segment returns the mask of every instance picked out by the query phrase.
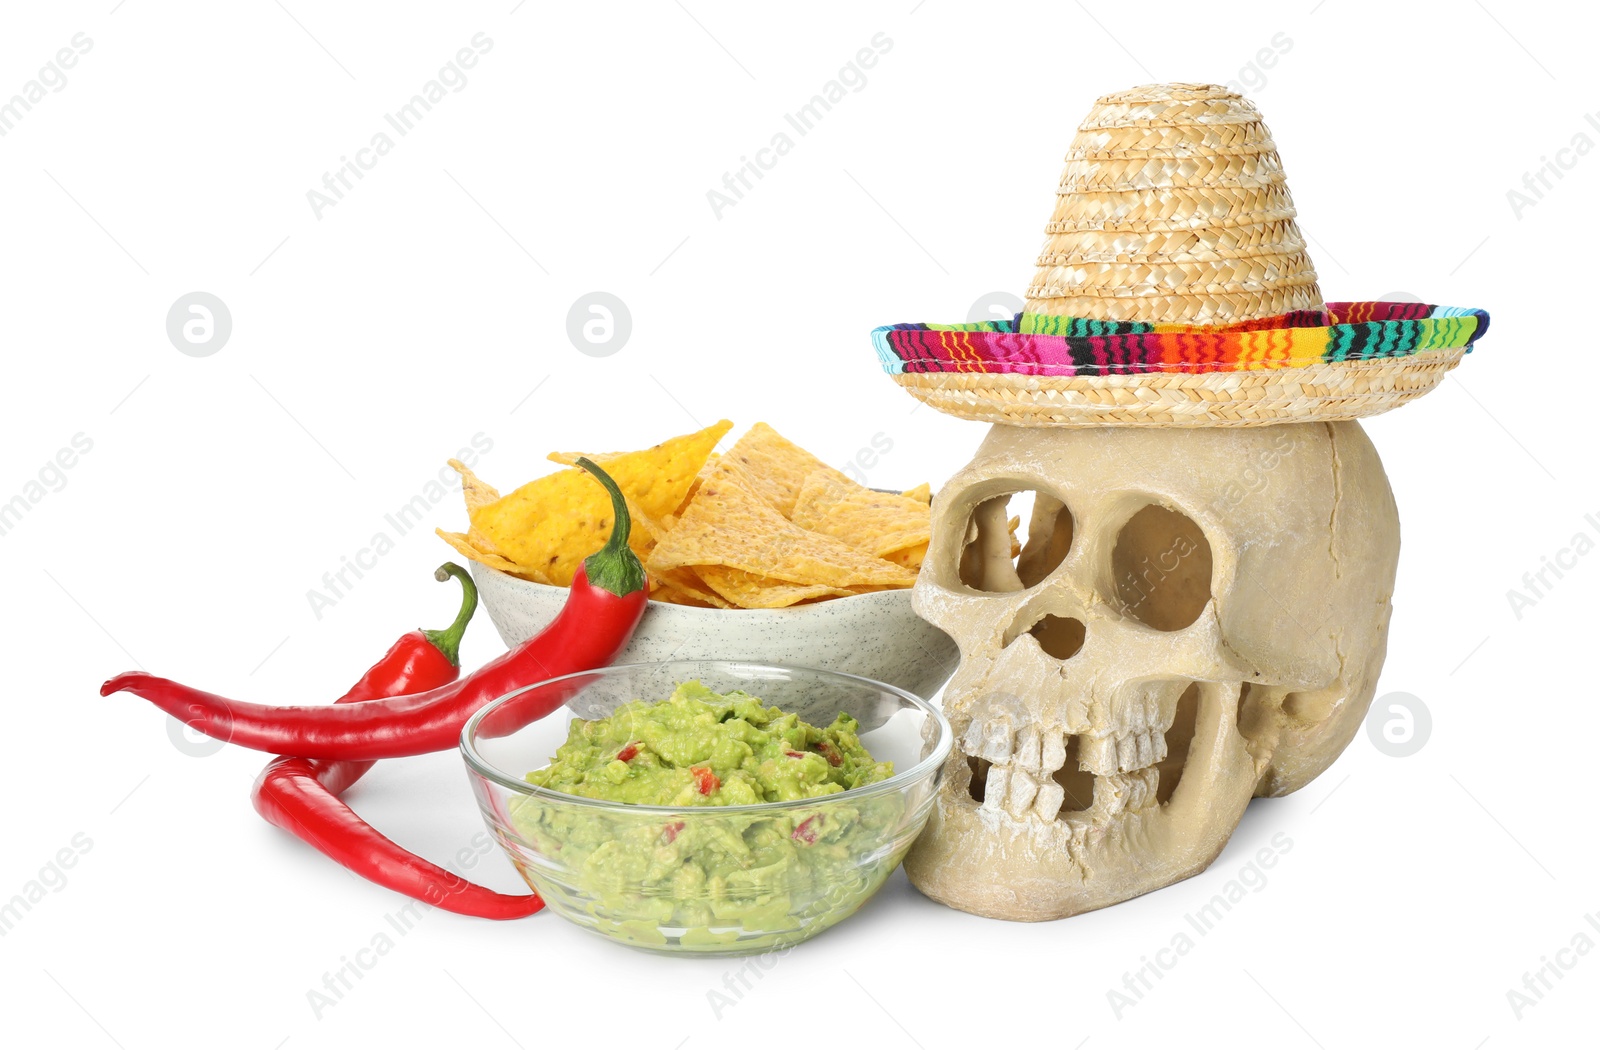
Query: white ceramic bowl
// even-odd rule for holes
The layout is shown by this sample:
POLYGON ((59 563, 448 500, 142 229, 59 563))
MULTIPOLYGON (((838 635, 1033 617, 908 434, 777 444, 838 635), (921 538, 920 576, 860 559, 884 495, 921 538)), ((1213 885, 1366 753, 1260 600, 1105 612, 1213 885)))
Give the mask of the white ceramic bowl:
MULTIPOLYGON (((651 663, 669 660, 735 660, 832 670, 885 682, 927 699, 933 697, 953 672, 960 658, 955 643, 944 633, 914 614, 909 588, 837 598, 780 610, 710 609, 650 601, 631 642, 618 657, 616 663, 651 663)), ((505 644, 512 648, 538 632, 554 618, 566 599, 567 589, 523 580, 474 562, 470 566, 484 606, 505 644)))

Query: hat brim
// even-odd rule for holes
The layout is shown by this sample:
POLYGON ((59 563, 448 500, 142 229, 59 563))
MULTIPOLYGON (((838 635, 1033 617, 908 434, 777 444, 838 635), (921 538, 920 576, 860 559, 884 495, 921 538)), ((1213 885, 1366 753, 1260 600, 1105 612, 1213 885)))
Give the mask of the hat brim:
POLYGON ((1167 326, 1021 314, 1011 320, 958 325, 894 325, 874 330, 874 344, 885 370, 915 397, 949 414, 986 422, 1036 426, 1239 426, 1359 418, 1389 410, 1430 391, 1488 329, 1485 311, 1408 303, 1329 303, 1325 312, 1309 312, 1215 328, 1167 326))

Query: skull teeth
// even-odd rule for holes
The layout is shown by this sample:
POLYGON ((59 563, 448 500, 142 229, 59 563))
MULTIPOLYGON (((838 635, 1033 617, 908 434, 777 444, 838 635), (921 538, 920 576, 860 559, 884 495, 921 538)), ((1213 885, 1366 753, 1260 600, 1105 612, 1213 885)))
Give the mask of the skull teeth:
MULTIPOLYGON (((1019 820, 1031 814, 1039 819, 1049 821, 1060 815, 1065 796, 1064 787, 1048 775, 1040 775, 1009 765, 993 765, 987 769, 982 808, 996 812, 1003 812, 1019 820)), ((1096 776, 1094 784, 1093 804, 1087 811, 1071 813, 1070 820, 1101 827, 1124 813, 1139 813, 1158 805, 1159 769, 1149 768, 1133 772, 1096 776)))
POLYGON ((1123 813, 1137 813, 1158 805, 1159 764, 1167 755, 1164 731, 1155 724, 1095 736, 1071 735, 1059 729, 1042 731, 1032 724, 1015 731, 1007 718, 973 720, 962 736, 964 752, 985 762, 974 773, 983 777, 981 808, 1020 820, 1031 816, 1047 822, 1061 817, 1073 823, 1101 827, 1123 813), (1055 775, 1066 766, 1094 775, 1093 799, 1087 809, 1062 812, 1067 790, 1055 775))
POLYGON ((1012 729, 1006 721, 998 718, 982 722, 975 720, 970 724, 963 740, 964 750, 970 755, 974 755, 995 764, 1009 763, 1012 753, 1012 729))
POLYGON ((1138 750, 1137 744, 1138 733, 1130 732, 1119 735, 1116 739, 1116 752, 1117 768, 1121 770, 1131 770, 1139 767, 1138 750))
POLYGON ((1151 756, 1146 765, 1153 765, 1166 759, 1168 752, 1168 748, 1165 731, 1157 726, 1147 731, 1151 749, 1151 756))
MULTIPOLYGON (((983 807, 992 810, 1001 810, 1020 820, 1035 808, 1036 801, 1047 803, 1051 793, 1043 792, 1045 798, 1041 799, 1042 785, 1027 771, 1009 766, 990 766, 986 777, 983 807)), ((1055 806, 1041 815, 1053 819, 1060 806, 1061 792, 1059 785, 1047 780, 1044 786, 1055 790, 1055 806)))
POLYGON ((1118 741, 1117 736, 1080 736, 1079 755, 1079 765, 1083 770, 1100 775, 1110 775, 1120 771, 1118 741))
MULTIPOLYGON (((1004 720, 974 721, 968 727, 961 740, 964 753, 997 764, 1015 764, 1031 770, 1050 772, 1061 768, 1066 759, 1068 735, 1058 730, 1042 733, 1032 725, 1015 733, 1004 720)), ((1148 726, 1095 736, 1086 734, 1079 737, 1079 761, 1085 770, 1102 774, 1133 771, 1158 762, 1166 756, 1166 740, 1161 726, 1148 726)))
POLYGON ((1033 806, 1033 813, 1041 819, 1047 821, 1055 819, 1061 808, 1065 798, 1064 788, 1052 779, 1047 779, 1038 786, 1033 806))
POLYGON ((1165 737, 1159 728, 1147 727, 1099 737, 1084 736, 1080 738, 1079 763, 1084 770, 1100 775, 1112 775, 1140 770, 1164 759, 1167 751, 1165 737))
POLYGON ((1041 741, 1040 734, 1036 728, 1030 726, 1021 732, 1015 759, 1016 764, 1030 770, 1040 770, 1041 756, 1041 741))
POLYGON ((1062 768, 1066 760, 1066 739, 1064 734, 1059 732, 1053 732, 1046 735, 1042 741, 1040 769, 1046 773, 1052 773, 1062 768))
POLYGON ((1002 808, 1006 800, 1011 771, 1009 767, 1000 765, 992 765, 988 770, 985 782, 983 808, 997 811, 1002 808))
POLYGON ((1139 766, 1148 767, 1165 757, 1165 743, 1164 736, 1152 729, 1148 729, 1138 736, 1139 766))
POLYGON ((1095 782, 1093 809, 1088 814, 1093 823, 1100 823, 1125 812, 1139 812, 1156 805, 1160 771, 1153 769, 1144 769, 1137 772, 1098 777, 1095 782))
POLYGON ((1038 783, 1026 772, 1013 768, 1008 781, 1008 791, 1005 803, 1005 809, 1010 815, 1019 819, 1027 814, 1034 802, 1038 792, 1038 783))

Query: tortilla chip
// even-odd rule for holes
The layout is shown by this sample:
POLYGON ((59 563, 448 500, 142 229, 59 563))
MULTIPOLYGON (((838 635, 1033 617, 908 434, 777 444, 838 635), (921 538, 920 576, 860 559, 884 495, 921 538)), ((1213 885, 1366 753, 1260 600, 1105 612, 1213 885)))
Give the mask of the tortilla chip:
MULTIPOLYGON (((436 529, 436 533, 448 543, 459 553, 471 560, 506 573, 531 577, 519 566, 493 551, 486 550, 475 543, 469 535, 436 529)), ((548 582, 547 580, 535 578, 535 582, 548 582)))
MULTIPOLYGON (((649 573, 653 585, 659 583, 669 594, 675 592, 688 596, 696 603, 719 608, 730 608, 730 603, 713 590, 709 588, 693 567, 682 567, 675 569, 664 570, 649 573)), ((656 598, 656 594, 652 590, 651 597, 656 598)), ((674 600, 668 597, 657 600, 674 600)))
POLYGON ((704 480, 697 495, 676 525, 657 545, 645 567, 654 573, 684 566, 721 566, 790 583, 841 588, 859 585, 910 586, 916 578, 902 567, 872 556, 837 539, 808 531, 787 520, 761 493, 747 472, 735 465, 735 455, 725 456, 704 480))
MULTIPOLYGON (((469 511, 473 526, 482 532, 494 549, 526 571, 537 572, 559 586, 569 585, 581 561, 603 545, 612 528, 610 500, 603 487, 576 467, 541 477, 498 499, 469 511)), ((676 511, 715 443, 733 426, 727 420, 698 432, 673 438, 649 449, 617 455, 604 467, 638 509, 641 519, 660 521, 676 511)), ((630 545, 637 550, 650 535, 647 523, 630 536, 630 545)))
POLYGON ((672 488, 660 492, 657 498, 649 498, 618 481, 624 495, 635 501, 652 519, 665 520, 685 507, 704 466, 715 461, 717 454, 712 450, 734 426, 727 418, 703 430, 665 440, 658 445, 638 451, 553 451, 545 458, 552 462, 578 467, 578 458, 592 459, 616 480, 616 472, 607 465, 625 457, 656 458, 659 473, 663 478, 686 469, 691 478, 688 488, 678 488, 680 480, 672 479, 672 488), (677 502, 668 507, 671 491, 679 491, 677 502))
POLYGON ((758 422, 728 451, 727 458, 740 466, 749 478, 756 492, 786 518, 791 517, 803 484, 808 476, 820 472, 848 484, 855 484, 846 475, 822 462, 810 453, 784 438, 764 422, 758 422))
POLYGON ((699 608, 711 608, 726 607, 726 605, 718 606, 709 601, 702 600, 678 589, 669 584, 652 578, 650 585, 649 600, 699 608))
MULTIPOLYGON (((594 459, 614 479, 617 475, 609 465, 627 456, 657 456, 663 475, 682 471, 689 475, 691 488, 706 464, 718 457, 712 450, 734 426, 728 419, 721 419, 705 429, 670 439, 641 451, 553 451, 545 458, 552 462, 578 467, 578 458, 594 459)), ((643 507, 657 519, 676 513, 688 503, 688 489, 680 488, 677 502, 668 507, 666 496, 659 499, 642 498, 643 507)), ((625 494, 633 497, 638 494, 618 482, 625 494)))
POLYGON ((472 470, 456 459, 448 459, 447 464, 458 472, 461 478, 464 501, 469 512, 501 498, 499 492, 476 476, 472 470))
POLYGON ((706 583, 735 606, 748 609, 766 609, 787 607, 803 601, 850 595, 851 590, 819 585, 803 585, 777 580, 736 569, 709 565, 699 567, 699 573, 706 583))
POLYGON ((654 548, 655 544, 669 531, 672 518, 665 522, 660 521, 648 514, 632 499, 625 495, 624 499, 628 508, 632 527, 629 536, 629 546, 642 563, 654 548))
POLYGON ((536 572, 561 585, 569 585, 579 565, 587 556, 600 548, 608 537, 612 526, 610 502, 602 488, 582 471, 572 469, 545 476, 488 505, 473 510, 470 515, 473 526, 484 534, 495 548, 527 571, 536 572))
POLYGON ((570 452, 551 452, 546 457, 549 461, 568 466, 575 466, 579 458, 587 458, 603 467, 608 462, 626 454, 622 452, 600 453, 570 452))
POLYGON ((923 543, 892 552, 884 556, 887 560, 903 566, 913 572, 919 572, 928 549, 928 542, 923 543))
POLYGON ((924 482, 912 489, 904 491, 902 495, 909 499, 914 499, 926 504, 931 504, 931 487, 928 482, 924 482))
MULTIPOLYGON (((470 516, 471 511, 500 499, 498 491, 476 476, 472 470, 456 459, 450 459, 446 462, 460 475, 464 501, 470 516)), ((475 526, 470 525, 464 537, 459 534, 452 534, 461 538, 461 545, 447 538, 461 553, 474 557, 474 553, 492 557, 495 562, 510 563, 495 547, 491 540, 475 526)), ((492 563, 476 557, 486 565, 492 563)), ((501 571, 510 571, 497 564, 501 571)))
POLYGON ((678 509, 675 517, 680 517, 698 492, 701 484, 706 476, 715 468, 721 457, 719 453, 712 452, 708 457, 705 463, 697 474, 678 509))
POLYGON ((795 505, 791 520, 803 528, 836 538, 878 557, 921 544, 925 545, 931 536, 929 505, 912 498, 868 489, 847 480, 841 482, 826 472, 815 472, 807 477, 795 505))

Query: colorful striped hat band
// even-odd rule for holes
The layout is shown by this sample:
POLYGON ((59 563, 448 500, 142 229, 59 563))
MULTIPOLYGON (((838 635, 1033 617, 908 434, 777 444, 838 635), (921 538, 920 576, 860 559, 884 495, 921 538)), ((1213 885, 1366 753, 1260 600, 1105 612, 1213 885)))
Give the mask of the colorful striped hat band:
POLYGON ((1312 364, 1400 357, 1442 349, 1469 348, 1489 327, 1485 311, 1402 302, 1328 303, 1324 311, 1287 314, 1233 325, 1209 327, 1103 321, 1023 313, 1012 320, 951 325, 911 324, 878 327, 872 334, 882 367, 890 374, 909 372, 981 372, 1044 376, 1098 376, 1164 372, 1192 373, 1301 368, 1312 364))
POLYGON ((873 343, 884 370, 916 397, 963 418, 1022 425, 1241 426, 1361 417, 1388 410, 1431 390, 1489 328, 1483 310, 1398 302, 1323 302, 1273 142, 1253 104, 1228 89, 1212 85, 1174 84, 1142 87, 1100 98, 1074 137, 1023 312, 1012 319, 961 324, 897 324, 874 329, 873 343))

